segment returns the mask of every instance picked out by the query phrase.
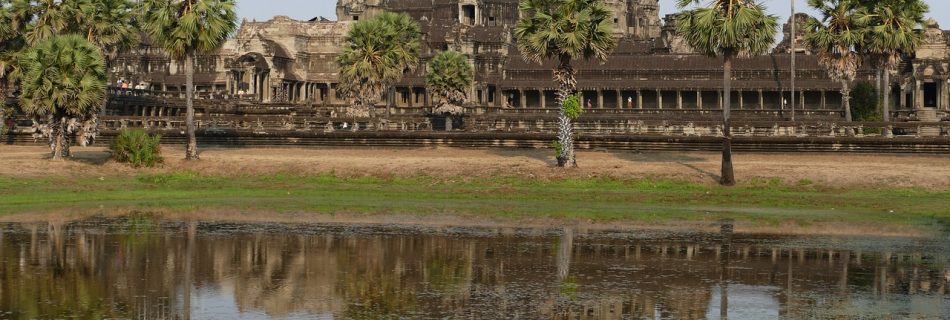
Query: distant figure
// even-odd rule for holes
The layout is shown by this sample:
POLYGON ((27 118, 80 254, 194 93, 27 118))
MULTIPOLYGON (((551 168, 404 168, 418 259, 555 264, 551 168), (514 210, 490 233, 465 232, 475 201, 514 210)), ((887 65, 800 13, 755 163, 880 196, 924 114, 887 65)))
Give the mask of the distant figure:
POLYGON ((123 81, 124 80, 121 79, 117 80, 116 85, 117 88, 121 88, 123 83, 123 81))
POLYGON ((633 102, 632 97, 628 97, 627 102, 627 108, 633 108, 633 102))
POLYGON ((593 108, 592 107, 590 99, 587 99, 586 106, 589 109, 593 108))
POLYGON ((346 122, 344 122, 342 126, 343 129, 347 129, 348 127, 348 123, 346 122))

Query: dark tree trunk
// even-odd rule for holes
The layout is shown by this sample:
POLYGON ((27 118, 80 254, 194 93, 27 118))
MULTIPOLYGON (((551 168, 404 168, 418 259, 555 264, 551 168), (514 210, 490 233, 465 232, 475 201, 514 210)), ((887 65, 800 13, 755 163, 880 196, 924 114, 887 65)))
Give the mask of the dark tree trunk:
POLYGON ((560 63, 555 73, 555 78, 558 83, 558 88, 556 102, 560 109, 559 114, 558 141, 562 150, 557 156, 557 167, 565 167, 569 164, 575 167, 577 166, 573 140, 573 120, 567 116, 564 106, 565 101, 576 91, 576 75, 574 70, 571 65, 571 59, 569 55, 562 55, 560 58, 560 63))
POLYGON ((50 128, 50 137, 52 140, 52 160, 62 160, 64 155, 64 148, 66 143, 65 138, 66 125, 64 116, 56 115, 50 118, 53 120, 48 124, 50 128))
POLYGON ((194 104, 194 53, 188 52, 185 57, 186 98, 186 123, 188 140, 186 148, 185 160, 199 160, 196 137, 196 128, 194 120, 195 115, 194 104))
POLYGON ((724 92, 723 99, 724 97, 722 115, 723 113, 723 138, 722 161, 721 175, 720 184, 726 186, 732 186, 736 184, 734 173, 732 160, 731 139, 732 139, 731 132, 730 112, 731 110, 731 91, 732 63, 733 57, 731 52, 724 54, 724 80, 723 88, 724 92))
POLYGON ((847 80, 842 80, 841 82, 842 88, 841 92, 842 96, 842 102, 845 114, 845 122, 851 122, 853 121, 850 103, 851 98, 850 93, 850 88, 849 84, 847 80))
POLYGON ((890 121, 890 98, 892 90, 891 91, 890 76, 890 70, 885 68, 883 78, 884 78, 883 89, 883 102, 882 107, 883 119, 886 123, 890 121))

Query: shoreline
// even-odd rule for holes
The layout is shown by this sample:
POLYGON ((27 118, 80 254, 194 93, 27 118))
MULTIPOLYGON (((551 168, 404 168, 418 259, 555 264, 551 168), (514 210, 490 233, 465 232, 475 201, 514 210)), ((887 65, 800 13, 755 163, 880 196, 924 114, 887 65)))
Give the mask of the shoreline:
MULTIPOLYGON (((24 213, 0 216, 0 223, 67 223, 96 217, 119 218, 137 215, 148 215, 162 220, 253 224, 270 223, 362 227, 439 228, 514 229, 551 230, 565 228, 570 228, 588 231, 613 231, 620 232, 659 231, 675 233, 703 233, 716 234, 720 232, 721 221, 686 221, 667 223, 653 223, 641 221, 596 221, 579 219, 540 217, 523 219, 456 215, 359 214, 342 213, 332 214, 282 214, 261 212, 251 213, 247 212, 237 213, 230 211, 206 210, 199 212, 169 212, 164 210, 142 211, 132 209, 106 212, 58 214, 54 213, 24 213)), ((928 239, 942 238, 944 233, 932 229, 909 227, 897 228, 876 224, 828 223, 806 226, 787 225, 771 226, 736 220, 733 233, 744 235, 793 236, 871 236, 928 239)))
POLYGON ((727 188, 715 184, 718 155, 707 153, 633 153, 583 152, 578 155, 583 167, 565 170, 554 168, 545 150, 395 149, 391 148, 247 149, 206 149, 197 163, 180 160, 180 150, 165 150, 166 163, 158 168, 137 169, 110 161, 103 148, 76 148, 77 159, 68 161, 44 161, 44 147, 0 147, 0 194, 0 221, 54 219, 101 214, 112 215, 146 212, 184 219, 241 220, 251 222, 279 221, 324 223, 424 225, 428 226, 535 227, 585 226, 600 229, 708 230, 720 219, 736 219, 736 232, 808 235, 846 235, 939 236, 950 230, 950 157, 768 154, 743 154, 735 157, 739 186, 727 188))

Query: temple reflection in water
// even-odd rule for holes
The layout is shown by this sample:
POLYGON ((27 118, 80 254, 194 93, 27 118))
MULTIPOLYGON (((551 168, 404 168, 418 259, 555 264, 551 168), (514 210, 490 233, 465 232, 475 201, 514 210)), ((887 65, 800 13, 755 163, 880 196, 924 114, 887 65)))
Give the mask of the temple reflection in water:
POLYGON ((340 226, 284 225, 247 225, 162 221, 144 215, 130 218, 4 225, 0 231, 0 318, 79 318, 200 319, 232 314, 245 318, 268 317, 295 318, 534 318, 591 319, 650 318, 700 319, 727 316, 732 319, 785 317, 798 318, 848 318, 886 314, 902 317, 938 318, 949 314, 950 255, 945 243, 906 239, 878 239, 767 237, 721 234, 611 233, 580 230, 440 229, 359 228, 340 226))

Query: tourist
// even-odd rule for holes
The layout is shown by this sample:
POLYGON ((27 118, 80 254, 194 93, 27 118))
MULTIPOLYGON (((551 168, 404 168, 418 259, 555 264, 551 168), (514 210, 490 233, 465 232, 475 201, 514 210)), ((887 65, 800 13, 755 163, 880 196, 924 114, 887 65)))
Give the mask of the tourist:
POLYGON ((632 97, 628 97, 627 102, 627 108, 633 108, 633 104, 632 97))

